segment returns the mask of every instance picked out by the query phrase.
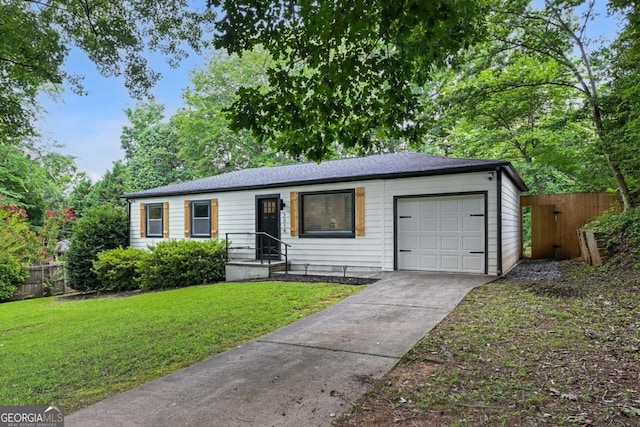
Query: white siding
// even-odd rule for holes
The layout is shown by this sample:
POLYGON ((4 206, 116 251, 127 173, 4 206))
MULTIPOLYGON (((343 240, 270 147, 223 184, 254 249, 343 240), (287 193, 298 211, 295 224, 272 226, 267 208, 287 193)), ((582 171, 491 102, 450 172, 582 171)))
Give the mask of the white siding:
POLYGON ((496 179, 488 180, 486 172, 469 173, 400 179, 392 180, 385 180, 384 195, 384 257, 383 270, 394 270, 394 223, 393 202, 394 196, 450 195, 458 193, 487 192, 488 222, 487 236, 488 244, 488 274, 497 274, 497 247, 496 243, 497 233, 497 214, 496 179))
MULTIPOLYGON (((131 245, 138 248, 145 248, 150 244, 154 244, 163 239, 140 237, 140 203, 169 202, 170 239, 184 239, 184 200, 204 200, 214 198, 218 199, 218 238, 225 239, 225 233, 255 232, 255 195, 279 194, 286 205, 281 212, 281 239, 292 246, 289 250, 289 260, 295 265, 309 264, 315 267, 326 266, 338 270, 345 264, 351 269, 366 268, 394 270, 394 197, 479 192, 487 192, 488 222, 488 274, 497 274, 497 244, 496 180, 488 180, 486 172, 385 180, 375 180, 264 189, 136 199, 131 204, 131 245), (354 238, 310 238, 290 237, 290 192, 318 191, 351 189, 365 187, 365 235, 354 238)), ((255 246, 252 236, 233 235, 228 238, 233 242, 232 246, 255 246)), ((237 249, 233 252, 235 257, 255 258, 254 250, 237 249)), ((506 235, 513 240, 513 230, 506 235)), ((510 216, 513 209, 509 207, 508 211, 510 216)))
MULTIPOLYGON (((344 265, 354 268, 369 268, 380 269, 382 264, 382 212, 379 208, 382 203, 382 180, 305 186, 213 193, 182 196, 172 196, 149 199, 136 199, 131 205, 131 247, 144 248, 164 239, 140 237, 140 203, 169 202, 170 239, 184 239, 183 201, 187 199, 191 200, 218 199, 218 217, 219 239, 225 239, 225 233, 242 233, 255 231, 255 196, 260 195, 278 194, 286 205, 280 214, 281 239, 292 246, 289 250, 290 263, 299 265, 308 263, 316 267, 329 267, 340 268, 344 265), (357 187, 365 187, 365 236, 353 238, 310 238, 290 237, 290 192, 354 189, 357 187)), ((233 234, 229 236, 231 246, 242 248, 233 250, 234 258, 255 259, 255 249, 241 249, 248 246, 255 248, 254 236, 248 234, 244 235, 233 234)))
POLYGON ((520 258, 521 240, 520 198, 521 192, 507 175, 503 173, 502 186, 502 248, 503 274, 508 272, 512 267, 516 265, 520 258))

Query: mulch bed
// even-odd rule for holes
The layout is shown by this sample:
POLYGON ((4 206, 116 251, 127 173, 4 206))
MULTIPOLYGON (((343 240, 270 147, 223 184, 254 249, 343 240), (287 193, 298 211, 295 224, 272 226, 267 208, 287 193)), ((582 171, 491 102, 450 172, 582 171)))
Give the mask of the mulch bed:
POLYGON ((329 283, 355 285, 365 285, 373 283, 380 279, 358 277, 342 276, 322 275, 308 274, 310 275, 298 274, 278 274, 266 279, 251 279, 246 282, 255 282, 268 280, 271 281, 294 282, 317 283, 329 283))

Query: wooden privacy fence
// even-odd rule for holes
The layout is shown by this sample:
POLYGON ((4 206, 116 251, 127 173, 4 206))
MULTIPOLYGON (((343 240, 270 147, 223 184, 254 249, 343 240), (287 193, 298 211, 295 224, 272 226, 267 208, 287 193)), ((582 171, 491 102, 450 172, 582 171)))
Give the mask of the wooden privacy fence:
POLYGON ((580 257, 581 253, 578 231, 583 225, 606 211, 618 203, 615 194, 603 192, 601 193, 575 193, 544 195, 533 195, 521 196, 521 208, 529 206, 531 210, 531 258, 536 259, 554 258, 559 259, 568 259, 580 257))
POLYGON ((66 280, 63 263, 34 265, 29 268, 29 276, 25 283, 19 285, 17 290, 11 300, 18 300, 30 298, 64 294, 67 290, 66 285, 66 280))

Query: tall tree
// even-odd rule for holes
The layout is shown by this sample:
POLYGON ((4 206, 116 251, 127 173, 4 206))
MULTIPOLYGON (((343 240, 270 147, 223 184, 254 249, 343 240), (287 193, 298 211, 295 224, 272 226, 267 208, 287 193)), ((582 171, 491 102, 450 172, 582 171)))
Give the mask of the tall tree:
POLYGON ((47 178, 45 172, 23 152, 17 147, 10 145, 0 145, 0 194, 3 202, 23 208, 27 213, 30 222, 37 225, 41 225, 46 207, 44 192, 47 183, 47 178))
POLYGON ((177 157, 179 148, 177 133, 174 125, 163 122, 164 116, 164 106, 151 101, 152 102, 138 104, 134 109, 129 108, 125 110, 131 124, 123 127, 121 138, 121 145, 125 152, 125 161, 129 171, 129 181, 128 186, 130 191, 136 191, 192 179, 193 175, 185 163, 177 157))
POLYGON ((528 185, 538 193, 564 191, 591 190, 606 187, 599 174, 594 172, 600 169, 601 158, 591 148, 596 134, 585 120, 580 107, 571 102, 574 89, 561 85, 542 85, 537 83, 561 79, 560 70, 555 61, 542 61, 515 53, 499 56, 492 55, 496 46, 490 45, 484 48, 476 47, 465 61, 460 71, 445 70, 439 73, 438 84, 428 91, 424 101, 427 122, 434 126, 437 137, 430 142, 445 150, 444 154, 471 157, 503 158, 516 164, 528 185))
POLYGON ((46 205, 48 209, 55 210, 65 207, 69 193, 82 177, 79 173, 73 156, 64 155, 54 151, 47 150, 35 152, 32 156, 32 160, 45 172, 46 180, 44 190, 44 196, 46 205))
POLYGON ((608 80, 601 93, 601 99, 603 114, 603 124, 606 135, 609 139, 609 145, 612 149, 612 155, 620 165, 621 170, 628 179, 631 200, 636 204, 640 198, 640 142, 640 70, 638 66, 640 59, 640 34, 632 18, 613 45, 607 60, 609 67, 608 80))
POLYGON ((75 216, 79 218, 83 216, 85 209, 91 206, 88 197, 93 188, 92 180, 83 173, 79 178, 78 182, 73 188, 68 199, 68 204, 75 216))
POLYGON ((247 130, 232 131, 231 123, 225 112, 237 99, 237 90, 241 87, 250 87, 265 90, 267 86, 267 78, 266 71, 271 61, 270 55, 260 48, 243 53, 241 57, 236 54, 228 55, 216 50, 203 68, 192 73, 190 87, 184 90, 183 95, 185 106, 171 118, 171 123, 176 126, 180 145, 179 155, 194 171, 197 176, 202 177, 244 168, 286 163, 290 158, 264 143, 259 141, 247 130))
POLYGON ((72 47, 83 50, 104 76, 125 75, 126 85, 135 97, 143 95, 160 76, 149 68, 144 54, 149 51, 159 51, 168 56, 169 63, 173 65, 186 55, 185 44, 196 50, 201 47, 203 31, 210 32, 206 24, 214 21, 214 11, 208 8, 201 11, 194 10, 188 0, 125 0, 103 1, 47 0, 3 0, 0 10, 0 142, 15 142, 34 133, 33 120, 37 105, 36 95, 46 85, 60 85, 67 81, 78 92, 83 92, 79 77, 65 72, 63 65, 72 47))
POLYGON ((231 108, 234 127, 251 130, 258 139, 292 155, 318 160, 331 154, 333 146, 370 148, 376 142, 398 138, 414 138, 420 130, 412 82, 424 80, 432 66, 467 44, 481 32, 486 9, 483 2, 472 0, 398 1, 390 0, 358 1, 345 0, 314 2, 283 0, 208 0, 206 10, 195 11, 188 0, 117 0, 110 2, 59 0, 32 1, 8 0, 7 7, 0 11, 0 27, 7 36, 0 39, 0 74, 3 78, 0 96, 8 97, 0 103, 0 133, 23 135, 32 131, 29 113, 37 92, 44 84, 70 82, 80 91, 77 79, 62 70, 70 45, 83 49, 104 75, 125 75, 127 85, 134 95, 143 95, 157 77, 147 66, 143 53, 149 49, 162 51, 175 61, 185 54, 180 43, 185 41, 193 48, 200 48, 203 33, 208 32, 216 11, 220 11, 214 34, 215 45, 232 53, 241 53, 262 45, 274 58, 267 71, 269 89, 265 91, 250 87, 240 89, 238 98, 231 108))
POLYGON ((106 172, 102 179, 93 186, 87 197, 89 207, 99 203, 107 203, 124 206, 125 202, 121 197, 125 194, 130 191, 130 186, 131 178, 130 169, 121 160, 114 162, 112 168, 106 172))
POLYGON ((603 121, 603 106, 601 100, 601 91, 604 82, 600 46, 593 46, 592 41, 588 36, 588 27, 594 14, 595 0, 582 1, 568 0, 544 0, 544 8, 537 8, 528 2, 523 0, 519 2, 505 2, 501 8, 491 15, 493 20, 491 33, 500 45, 500 50, 518 50, 534 58, 555 61, 563 70, 562 79, 525 84, 566 86, 574 89, 575 96, 583 99, 588 110, 597 136, 596 149, 604 158, 621 196, 625 209, 631 206, 630 193, 626 178, 619 161, 614 154, 617 142, 608 137, 603 121))
POLYGON ((249 0, 211 0, 211 4, 225 10, 216 25, 220 35, 215 39, 216 46, 235 54, 262 46, 274 57, 267 70, 269 85, 265 91, 251 86, 240 88, 237 99, 231 108, 234 127, 251 130, 257 138, 294 156, 302 154, 308 159, 317 160, 330 156, 334 145, 370 147, 376 139, 414 138, 420 130, 416 97, 412 89, 412 82, 424 80, 433 65, 444 61, 449 54, 464 46, 480 33, 485 13, 482 2, 466 0, 409 0, 400 2, 392 0, 359 1, 343 0, 314 2, 282 0, 273 1, 249 0))

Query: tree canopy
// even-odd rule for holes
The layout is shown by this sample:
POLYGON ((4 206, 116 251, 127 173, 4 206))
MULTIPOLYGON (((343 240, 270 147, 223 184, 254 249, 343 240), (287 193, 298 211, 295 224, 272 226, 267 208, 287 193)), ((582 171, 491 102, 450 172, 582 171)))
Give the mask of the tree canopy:
MULTIPOLYGON (((0 39, 0 145, 13 145, 35 133, 30 123, 37 110, 36 94, 47 88, 67 82, 81 92, 80 79, 62 70, 70 48, 83 49, 104 75, 124 75, 132 95, 143 95, 158 76, 146 65, 145 54, 152 49, 165 53, 171 62, 181 59, 186 45, 198 50, 208 37, 219 50, 206 67, 193 73, 193 87, 184 91, 185 107, 167 123, 160 106, 148 103, 127 111, 131 124, 123 130, 124 162, 115 166, 98 198, 113 200, 118 189, 133 190, 228 170, 301 157, 317 161, 339 155, 411 148, 444 154, 506 158, 515 162, 538 191, 617 188, 627 208, 640 191, 638 177, 639 121, 637 60, 640 56, 640 23, 634 1, 610 0, 609 5, 625 15, 626 28, 614 45, 593 41, 589 33, 596 6, 595 0, 455 0, 357 1, 211 0, 199 11, 187 0, 93 2, 7 0, 0 11, 0 27, 7 36, 0 39)), ((52 157, 41 166, 53 171, 70 166, 52 157)))
POLYGON ((616 153, 619 142, 609 136, 603 122, 603 105, 601 101, 602 90, 606 81, 606 62, 603 57, 604 46, 590 38, 587 30, 595 12, 595 0, 580 1, 564 0, 544 0, 543 6, 539 7, 527 1, 513 2, 505 2, 489 18, 489 32, 498 47, 498 52, 515 51, 523 53, 540 62, 553 61, 560 71, 554 78, 512 83, 512 86, 530 85, 559 86, 572 88, 576 98, 582 99, 585 110, 588 111, 597 138, 594 142, 594 147, 607 165, 626 208, 631 206, 630 191, 625 172, 616 153))
POLYGON ((186 55, 186 46, 199 51, 205 37, 211 30, 206 24, 212 23, 215 15, 211 9, 194 10, 188 0, 135 0, 99 1, 49 0, 4 0, 0 9, 0 127, 0 143, 13 142, 34 134, 33 122, 38 106, 36 96, 44 88, 68 83, 76 92, 82 92, 81 76, 70 74, 62 67, 72 47, 85 52, 101 73, 107 76, 124 76, 126 86, 134 96, 142 96, 157 80, 160 75, 149 67, 145 55, 150 51, 159 51, 165 54, 170 64, 175 64, 186 55))
POLYGON ((138 191, 149 188, 176 183, 194 178, 189 168, 178 156, 178 141, 176 129, 172 124, 163 122, 164 116, 164 106, 153 102, 139 104, 133 109, 125 109, 130 124, 123 127, 121 138, 121 145, 125 152, 125 163, 128 168, 128 179, 127 190, 132 191, 138 191))
POLYGON ((202 177, 244 168, 286 163, 291 161, 291 157, 287 156, 268 144, 257 140, 249 130, 232 131, 230 120, 225 112, 237 99, 237 92, 240 87, 255 88, 260 91, 267 89, 267 78, 266 71, 272 61, 270 55, 260 48, 239 55, 235 54, 229 55, 219 51, 214 51, 206 65, 201 69, 194 71, 191 76, 191 86, 183 91, 184 106, 171 119, 171 123, 175 125, 179 144, 179 157, 188 164, 197 176, 202 177))
POLYGON ((481 32, 484 10, 482 2, 469 0, 435 1, 410 0, 401 2, 391 0, 306 2, 246 0, 211 0, 211 4, 224 10, 224 16, 215 24, 219 35, 215 40, 216 46, 238 54, 262 45, 273 57, 273 62, 267 71, 269 86, 266 90, 242 87, 231 109, 234 129, 251 129, 259 141, 265 141, 294 156, 302 155, 314 161, 330 157, 332 145, 340 144, 348 148, 371 146, 377 139, 394 138, 417 138, 421 130, 416 118, 419 108, 412 87, 413 82, 425 80, 432 66, 444 62, 448 55, 467 45, 481 32))

